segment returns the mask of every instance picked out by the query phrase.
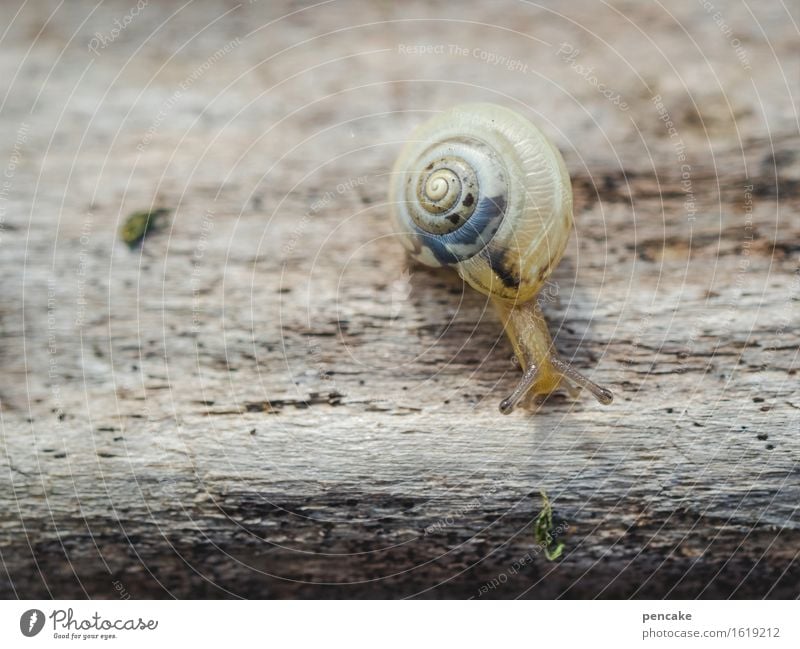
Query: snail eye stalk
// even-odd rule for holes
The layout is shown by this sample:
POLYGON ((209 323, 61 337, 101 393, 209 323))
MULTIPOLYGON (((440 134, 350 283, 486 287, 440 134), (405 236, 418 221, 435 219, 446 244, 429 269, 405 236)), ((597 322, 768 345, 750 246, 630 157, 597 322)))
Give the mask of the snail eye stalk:
POLYGON ((608 405, 612 403, 613 399, 613 394, 610 390, 599 385, 594 382, 557 356, 551 355, 550 361, 556 371, 561 374, 564 378, 587 390, 603 405, 608 405))
POLYGON ((510 414, 530 390, 536 381, 539 369, 535 364, 531 364, 525 371, 520 381, 512 393, 500 403, 499 409, 502 414, 510 414))

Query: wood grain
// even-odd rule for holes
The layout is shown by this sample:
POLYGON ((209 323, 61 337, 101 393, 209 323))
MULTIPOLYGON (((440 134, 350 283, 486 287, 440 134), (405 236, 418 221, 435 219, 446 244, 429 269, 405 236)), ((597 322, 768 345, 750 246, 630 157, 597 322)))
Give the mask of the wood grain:
POLYGON ((798 318, 800 292, 797 21, 779 4, 724 6, 723 19, 740 42, 740 52, 701 3, 501 3, 466 2, 455 18, 437 3, 225 3, 196 1, 188 8, 150 3, 112 42, 88 49, 131 10, 125 2, 79 3, 57 9, 44 2, 25 3, 4 37, 0 71, 8 82, 0 113, 5 185, 0 185, 0 364, 0 596, 117 598, 119 582, 132 597, 797 597, 800 593, 798 318), (517 381, 510 347, 489 304, 450 272, 408 266, 388 219, 387 176, 405 135, 431 112, 474 99, 504 103, 538 122, 564 152, 576 191, 576 232, 541 301, 559 350, 590 376, 616 391, 612 406, 556 395, 533 412, 501 417, 496 407, 517 381), (171 224, 132 252, 118 238, 126 214, 153 206, 173 209, 171 224), (532 532, 542 489, 550 496, 566 551, 553 563, 539 552, 532 532), (597 88, 600 83, 625 101, 625 111, 597 88), (433 46, 431 53, 408 54, 410 45, 433 46))

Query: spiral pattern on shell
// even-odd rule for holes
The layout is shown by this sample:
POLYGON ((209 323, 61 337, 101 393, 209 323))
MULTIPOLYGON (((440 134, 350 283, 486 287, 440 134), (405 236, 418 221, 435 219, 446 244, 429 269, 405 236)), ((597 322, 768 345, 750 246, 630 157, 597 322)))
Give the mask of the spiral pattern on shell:
POLYGON ((506 300, 527 300, 533 298, 562 255, 572 226, 572 199, 570 183, 561 155, 535 126, 512 110, 490 104, 467 104, 439 114, 418 128, 411 136, 395 164, 390 187, 390 201, 403 242, 413 257, 430 266, 453 266, 466 281, 482 293, 506 300))

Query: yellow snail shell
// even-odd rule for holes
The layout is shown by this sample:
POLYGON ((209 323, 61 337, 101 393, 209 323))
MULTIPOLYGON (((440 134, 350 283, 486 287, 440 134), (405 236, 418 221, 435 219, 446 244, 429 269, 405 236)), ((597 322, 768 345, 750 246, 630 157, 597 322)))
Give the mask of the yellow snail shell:
POLYGON ((528 394, 550 394, 566 379, 590 390, 602 403, 611 403, 611 392, 592 383, 557 356, 535 298, 564 252, 573 224, 571 182, 561 155, 536 126, 514 111, 494 104, 465 104, 436 115, 413 132, 395 164, 390 185, 390 200, 402 242, 412 257, 429 266, 452 266, 469 285, 493 299, 525 373, 522 381, 512 395, 501 403, 501 412, 508 413, 528 394))

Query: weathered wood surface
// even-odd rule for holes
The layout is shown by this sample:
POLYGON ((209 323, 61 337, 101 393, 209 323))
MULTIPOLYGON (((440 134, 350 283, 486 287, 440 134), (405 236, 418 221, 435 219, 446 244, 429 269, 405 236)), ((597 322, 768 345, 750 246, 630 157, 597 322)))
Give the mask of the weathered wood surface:
POLYGON ((800 231, 797 16, 780 3, 721 3, 711 12, 698 2, 467 3, 454 15, 441 3, 229 4, 194 1, 190 5, 151 3, 108 43, 117 19, 123 22, 135 3, 28 3, 2 15, 2 146, 0 344, 0 594, 5 597, 77 596, 116 597, 121 586, 131 597, 670 597, 797 597, 800 593, 798 322, 800 231), (551 398, 534 414, 498 415, 497 404, 517 380, 509 346, 486 302, 450 273, 408 269, 387 218, 386 179, 405 133, 431 112, 469 99, 502 102, 538 121, 563 151, 575 184, 577 229, 544 305, 559 349, 618 397, 605 409, 589 399, 551 398), (530 560, 539 489, 550 494, 566 547, 560 561, 530 560), (131 252, 117 238, 123 216, 153 205, 175 210, 171 227, 131 252), (444 52, 410 54, 405 45, 444 45, 444 52), (506 65, 483 60, 481 52, 508 57, 506 65), (607 100, 591 78, 613 90, 607 100))

